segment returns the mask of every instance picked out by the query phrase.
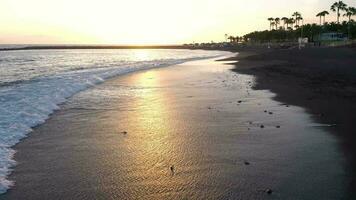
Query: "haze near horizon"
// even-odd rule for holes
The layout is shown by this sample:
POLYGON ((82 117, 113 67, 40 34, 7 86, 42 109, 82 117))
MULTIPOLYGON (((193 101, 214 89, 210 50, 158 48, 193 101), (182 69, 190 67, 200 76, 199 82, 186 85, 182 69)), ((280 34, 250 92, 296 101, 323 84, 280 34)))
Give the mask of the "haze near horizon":
MULTIPOLYGON (((251 31, 268 29, 269 25, 267 18, 289 16, 295 11, 301 12, 307 24, 319 21, 315 14, 323 10, 329 10, 331 4, 336 0, 307 0, 293 1, 273 0, 269 1, 259 0, 251 0, 247 1, 239 0, 155 0, 148 1, 136 0, 96 0, 90 1, 78 0, 74 1, 68 0, 0 0, 0 44, 117 44, 121 45, 176 44, 199 42, 220 41, 224 40, 224 34, 239 35, 241 36, 251 31)), ((336 14, 332 13, 326 20, 334 20, 336 14)), ((353 5, 352 0, 344 0, 346 4, 353 5)))

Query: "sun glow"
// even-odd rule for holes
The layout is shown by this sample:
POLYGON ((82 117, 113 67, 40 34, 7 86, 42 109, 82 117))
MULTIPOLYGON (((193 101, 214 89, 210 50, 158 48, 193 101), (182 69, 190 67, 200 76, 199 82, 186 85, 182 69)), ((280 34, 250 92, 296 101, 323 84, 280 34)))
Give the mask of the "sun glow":
MULTIPOLYGON (((222 41, 225 33, 230 34, 242 35, 251 31, 268 29, 267 17, 288 16, 298 8, 308 22, 319 20, 314 16, 318 11, 328 9, 330 4, 333 0, 303 0, 297 1, 273 0, 269 1, 261 0, 154 0, 147 1, 141 0, 39 0, 0 0, 0 44, 22 44, 26 43, 67 44, 177 44, 195 41, 197 42, 222 41)), ((352 0, 345 0, 346 4, 351 4, 352 0)))

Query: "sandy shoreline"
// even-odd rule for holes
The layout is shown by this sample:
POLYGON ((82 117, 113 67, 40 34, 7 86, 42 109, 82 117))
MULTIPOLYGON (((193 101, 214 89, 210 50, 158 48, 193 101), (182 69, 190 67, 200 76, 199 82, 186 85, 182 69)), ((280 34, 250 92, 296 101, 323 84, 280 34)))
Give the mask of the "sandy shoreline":
MULTIPOLYGON (((232 71, 233 66, 211 60, 192 62, 170 67, 133 73, 114 79, 94 88, 75 95, 44 124, 38 127, 24 140, 16 146, 17 153, 15 157, 18 164, 10 178, 16 181, 16 186, 4 195, 0 199, 182 199, 313 199, 317 198, 334 199, 348 196, 344 188, 348 183, 349 172, 345 169, 344 160, 337 148, 338 144, 334 137, 326 132, 331 130, 313 122, 301 107, 287 106, 271 99, 275 96, 267 91, 252 90, 254 78, 248 75, 237 74, 232 71), (169 169, 173 164, 175 169, 173 174, 169 169), (268 194, 266 190, 271 190, 273 194, 268 194)), ((262 83, 261 79, 257 79, 257 84, 262 83)))
POLYGON ((352 180, 349 186, 350 193, 354 193, 350 199, 355 198, 356 184, 356 147, 355 149, 356 139, 355 130, 356 112, 356 52, 355 48, 340 47, 338 48, 314 48, 299 50, 276 50, 249 52, 245 52, 243 58, 235 58, 239 60, 234 71, 255 76, 257 81, 253 89, 262 90, 269 90, 276 94, 275 100, 291 105, 296 105, 304 108, 312 115, 314 120, 329 125, 328 131, 332 132, 338 139, 342 150, 347 159, 348 169, 352 174, 352 180))

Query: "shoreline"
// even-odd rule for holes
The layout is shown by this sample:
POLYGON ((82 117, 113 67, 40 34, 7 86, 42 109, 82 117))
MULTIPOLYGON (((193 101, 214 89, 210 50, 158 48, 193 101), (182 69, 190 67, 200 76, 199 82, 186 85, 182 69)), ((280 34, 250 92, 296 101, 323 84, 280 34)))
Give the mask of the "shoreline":
POLYGON ((270 188, 274 191, 275 198, 282 198, 291 195, 302 197, 306 195, 310 198, 330 195, 339 196, 342 191, 343 180, 339 173, 340 158, 334 148, 334 141, 322 131, 304 124, 312 123, 299 107, 286 107, 270 99, 272 94, 261 91, 250 91, 251 77, 233 73, 230 66, 220 62, 201 60, 169 67, 136 72, 115 78, 73 97, 43 125, 35 128, 33 132, 16 146, 18 165, 10 177, 15 179, 16 185, 0 198, 5 199, 25 198, 30 199, 57 199, 70 198, 85 199, 90 197, 103 198, 115 198, 178 199, 185 196, 209 199, 246 197, 253 198, 269 198, 265 191, 270 188), (319 151, 304 149, 295 152, 292 147, 316 147, 319 151), (274 110, 274 115, 261 115, 264 109, 274 110), (173 164, 177 170, 173 177, 168 169, 173 164), (313 162, 327 162, 328 166, 318 166, 313 162), (298 123, 289 122, 287 117, 297 118, 298 123), (313 183, 300 189, 297 185, 306 183, 313 183), (339 187, 340 191, 325 190, 323 189, 339 187), (299 157, 299 163, 295 166, 294 157, 299 157), (301 127, 305 133, 297 134, 301 127), (259 128, 261 123, 265 125, 264 129, 259 128), (282 130, 275 127, 282 124, 282 130), (314 133, 311 139, 308 133, 314 133), (318 137, 325 137, 321 142, 318 137), (330 155, 327 160, 324 154, 330 155), (127 134, 120 133, 127 130, 127 134), (328 176, 324 179, 325 172, 328 176), (309 192, 318 191, 314 194, 309 192))
POLYGON ((138 46, 132 45, 18 45, 21 47, 15 47, 3 48, 2 49, 0 45, 0 51, 7 51, 28 50, 69 50, 74 49, 72 50, 83 49, 190 49, 181 45, 146 45, 148 46, 140 45, 136 45, 138 46))
POLYGON ((350 199, 356 198, 356 182, 356 141, 356 130, 354 122, 356 121, 356 67, 355 48, 341 47, 336 48, 328 47, 323 48, 310 48, 299 50, 274 50, 262 52, 255 51, 250 55, 241 57, 229 58, 228 60, 239 62, 232 64, 236 67, 232 71, 245 74, 256 76, 256 83, 253 88, 257 90, 268 90, 276 94, 274 99, 287 105, 299 106, 305 108, 307 112, 311 114, 314 120, 325 125, 325 129, 332 133, 339 141, 339 146, 347 160, 348 169, 352 174, 352 180, 349 186, 351 196, 350 199))
MULTIPOLYGON (((7 95, 14 95, 5 89, 0 97, 3 107, 0 106, 0 110, 10 114, 3 116, 4 122, 0 124, 0 132, 4 134, 7 133, 12 137, 6 138, 1 142, 3 147, 0 152, 3 157, 3 165, 4 167, 0 176, 1 181, 0 192, 3 193, 13 184, 7 178, 16 164, 16 161, 12 158, 15 153, 13 147, 27 137, 28 137, 28 133, 32 132, 33 128, 36 128, 47 122, 48 119, 71 97, 76 94, 91 88, 108 80, 118 78, 116 77, 137 71, 165 67, 191 61, 202 59, 202 57, 197 57, 193 58, 178 59, 165 62, 156 62, 156 64, 144 64, 131 67, 123 68, 118 67, 109 71, 106 70, 100 71, 94 75, 88 71, 84 72, 89 76, 83 76, 83 79, 76 78, 77 82, 73 81, 69 84, 66 84, 68 80, 58 81, 58 79, 52 77, 47 79, 35 78, 33 82, 24 82, 24 84, 20 83, 18 88, 21 88, 25 91, 36 91, 31 93, 26 93, 26 97, 24 101, 17 104, 16 100, 8 102, 6 100, 7 95), (28 110, 29 113, 25 112, 21 117, 16 118, 12 117, 18 112, 21 112, 21 110, 28 110), (54 87, 49 87, 52 83, 54 87), (35 83, 35 85, 31 85, 31 83, 35 83), (10 109, 12 108, 20 108, 18 109, 10 109), (35 117, 27 117, 30 115, 35 117), (37 96, 37 93, 42 94, 37 96)), ((17 81, 12 84, 0 84, 0 86, 8 87, 17 86, 17 81)), ((225 51, 218 54, 226 55, 225 51)), ((207 56, 206 58, 216 57, 214 56, 207 56)), ((15 95, 17 92, 15 87, 15 95)))

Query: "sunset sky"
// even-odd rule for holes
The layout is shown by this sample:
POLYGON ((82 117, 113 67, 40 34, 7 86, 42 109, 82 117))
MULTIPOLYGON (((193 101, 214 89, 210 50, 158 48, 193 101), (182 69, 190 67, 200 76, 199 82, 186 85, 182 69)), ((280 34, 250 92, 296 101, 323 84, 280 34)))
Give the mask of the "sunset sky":
MULTIPOLYGON (((331 4, 336 0, 299 0, 295 1, 279 0, 250 0, 246 1, 240 0, 0 0, 0 44, 7 44, 178 44, 191 42, 216 41, 223 41, 225 33, 233 35, 242 35, 251 31, 268 29, 269 25, 266 19, 270 17, 279 17, 290 16, 293 11, 300 11, 307 22, 318 22, 318 18, 315 17, 316 13, 323 10, 329 10, 331 4)), ((349 5, 356 6, 355 0, 343 0, 349 5)), ((336 16, 334 12, 327 20, 335 20, 336 16)))

